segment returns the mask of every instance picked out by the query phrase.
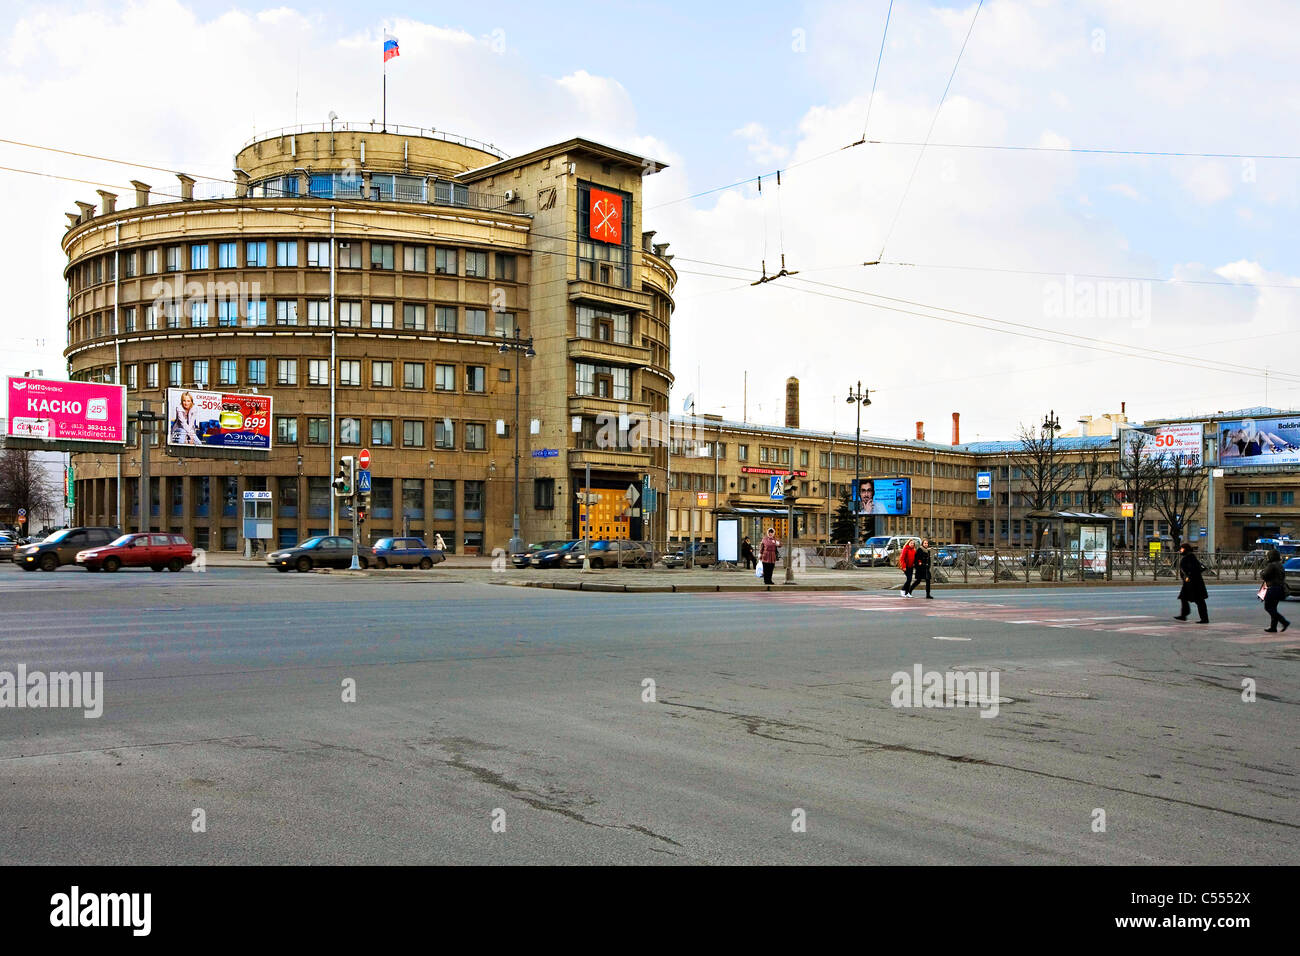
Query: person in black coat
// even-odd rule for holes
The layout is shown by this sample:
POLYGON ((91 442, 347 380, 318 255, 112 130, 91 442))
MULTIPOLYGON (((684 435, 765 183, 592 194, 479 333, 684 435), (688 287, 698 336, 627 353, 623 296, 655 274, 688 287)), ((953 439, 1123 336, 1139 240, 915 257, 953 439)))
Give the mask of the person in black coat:
POLYGON ((1174 619, 1182 621, 1187 621, 1190 613, 1190 603, 1195 603, 1199 614, 1198 623, 1209 623, 1206 601, 1209 595, 1202 576, 1203 567, 1195 555, 1193 546, 1189 543, 1183 543, 1180 550, 1182 556, 1179 565, 1180 576, 1183 583, 1179 592, 1181 614, 1174 619))
POLYGON ((1280 553, 1275 549, 1271 549, 1267 556, 1267 562, 1261 573, 1261 579, 1266 587, 1264 606, 1270 617, 1270 625, 1265 632, 1277 634, 1279 623, 1283 632, 1289 627, 1290 622, 1278 612, 1279 603, 1285 599, 1288 593, 1280 553))
POLYGON ((909 595, 924 581, 927 600, 931 598, 931 557, 928 538, 921 541, 915 552, 914 561, 915 575, 907 592, 909 595))
POLYGON ((745 563, 746 570, 756 568, 756 557, 752 545, 748 536, 744 536, 741 545, 741 556, 745 563))

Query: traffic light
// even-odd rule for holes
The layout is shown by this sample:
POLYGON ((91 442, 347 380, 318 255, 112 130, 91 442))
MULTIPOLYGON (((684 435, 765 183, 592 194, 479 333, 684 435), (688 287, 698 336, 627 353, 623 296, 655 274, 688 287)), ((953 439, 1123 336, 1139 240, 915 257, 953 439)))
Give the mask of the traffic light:
POLYGON ((798 482, 796 476, 792 475, 785 475, 783 481, 783 497, 787 499, 798 497, 798 482))
POLYGON ((357 517, 358 523, 364 523, 370 511, 371 503, 369 493, 362 493, 358 495, 357 506, 357 517))
POLYGON ((335 497, 351 497, 355 486, 355 460, 352 455, 341 458, 338 474, 332 483, 335 497))

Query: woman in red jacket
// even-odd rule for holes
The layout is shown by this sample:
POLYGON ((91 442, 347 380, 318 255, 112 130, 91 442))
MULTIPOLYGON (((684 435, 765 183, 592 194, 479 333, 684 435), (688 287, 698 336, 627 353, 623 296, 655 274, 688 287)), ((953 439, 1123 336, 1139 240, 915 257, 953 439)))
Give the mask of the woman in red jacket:
POLYGON ((768 528, 760 544, 760 558, 763 568, 763 582, 768 585, 773 585, 773 574, 780 542, 775 537, 775 528, 768 528))

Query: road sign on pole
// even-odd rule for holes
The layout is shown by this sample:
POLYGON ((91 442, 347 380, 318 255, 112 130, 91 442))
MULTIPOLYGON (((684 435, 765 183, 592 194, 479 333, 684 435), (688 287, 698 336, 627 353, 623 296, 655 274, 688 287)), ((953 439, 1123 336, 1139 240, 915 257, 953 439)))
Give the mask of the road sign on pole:
POLYGON ((357 492, 368 495, 371 491, 371 471, 363 469, 357 473, 357 492))
POLYGON ((368 449, 362 449, 358 457, 358 466, 362 469, 369 469, 371 461, 371 456, 368 449))

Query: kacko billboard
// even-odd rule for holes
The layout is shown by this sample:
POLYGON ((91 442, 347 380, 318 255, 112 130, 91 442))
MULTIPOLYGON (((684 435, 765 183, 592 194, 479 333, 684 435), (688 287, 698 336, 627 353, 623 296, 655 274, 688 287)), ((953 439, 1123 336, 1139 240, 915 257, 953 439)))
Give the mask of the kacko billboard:
POLYGON ((126 442, 126 387, 101 383, 10 377, 8 381, 8 420, 7 433, 8 437, 117 444, 126 442))
POLYGON ((174 447, 195 446, 249 449, 269 452, 272 447, 272 401, 270 395, 213 392, 192 389, 170 388, 167 394, 167 444, 174 447))

